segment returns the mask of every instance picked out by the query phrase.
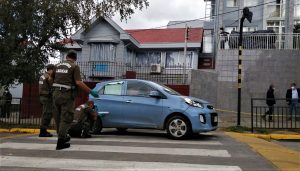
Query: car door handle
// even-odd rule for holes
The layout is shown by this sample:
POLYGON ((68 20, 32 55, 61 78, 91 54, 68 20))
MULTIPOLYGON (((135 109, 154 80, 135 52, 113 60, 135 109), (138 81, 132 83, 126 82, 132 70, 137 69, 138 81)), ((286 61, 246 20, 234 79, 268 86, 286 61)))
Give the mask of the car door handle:
POLYGON ((131 100, 127 100, 124 102, 128 103, 132 103, 132 101, 131 100))

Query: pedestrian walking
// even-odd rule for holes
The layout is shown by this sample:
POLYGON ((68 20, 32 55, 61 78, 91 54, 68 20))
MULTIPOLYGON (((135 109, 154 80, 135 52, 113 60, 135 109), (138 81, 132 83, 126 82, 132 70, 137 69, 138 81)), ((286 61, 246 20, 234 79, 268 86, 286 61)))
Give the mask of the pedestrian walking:
POLYGON ((300 102, 300 89, 296 88, 296 83, 292 83, 290 88, 287 90, 286 95, 286 101, 289 106, 289 113, 288 120, 292 120, 292 115, 293 111, 295 111, 295 115, 297 115, 298 102, 299 104, 300 102))
POLYGON ((74 116, 74 102, 77 92, 77 88, 79 88, 95 97, 99 96, 97 91, 90 89, 81 79, 79 66, 75 62, 77 58, 77 55, 75 51, 71 50, 66 54, 66 60, 56 65, 55 76, 53 86, 54 89, 53 96, 55 112, 55 118, 57 126, 58 138, 57 143, 56 150, 59 150, 70 147, 70 143, 67 142, 71 139, 67 135, 69 129, 73 120, 74 116))
POLYGON ((40 132, 39 137, 52 137, 53 135, 47 131, 51 121, 53 113, 53 106, 52 91, 53 77, 53 73, 55 69, 55 67, 53 64, 49 64, 46 69, 48 70, 40 77, 39 82, 39 89, 40 101, 42 105, 42 119, 40 127, 40 132))
POLYGON ((89 138, 91 138, 91 136, 90 132, 92 128, 92 127, 97 119, 97 114, 95 110, 94 109, 94 103, 93 101, 89 101, 79 106, 75 109, 75 116, 73 122, 69 131, 69 135, 72 137, 89 138))
POLYGON ((268 110, 265 114, 264 116, 263 114, 263 118, 266 119, 266 115, 268 115, 268 121, 270 121, 270 123, 273 119, 273 115, 272 117, 274 110, 274 106, 276 103, 275 97, 274 95, 274 91, 275 89, 273 84, 272 83, 269 87, 268 91, 267 89, 266 98, 266 103, 268 106, 268 110))

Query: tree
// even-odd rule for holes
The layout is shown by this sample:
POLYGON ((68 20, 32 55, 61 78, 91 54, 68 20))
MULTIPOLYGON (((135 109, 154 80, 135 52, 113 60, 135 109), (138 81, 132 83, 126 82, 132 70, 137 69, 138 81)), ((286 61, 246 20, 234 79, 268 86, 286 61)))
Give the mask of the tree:
POLYGON ((135 9, 141 9, 149 5, 148 0, 12 0, 0 0, 0 81, 0 85, 8 85, 14 83, 14 81, 23 82, 31 82, 36 81, 41 71, 45 66, 48 61, 49 56, 54 56, 54 51, 63 49, 63 46, 57 42, 70 35, 72 29, 82 27, 86 28, 89 26, 91 17, 96 15, 101 16, 110 17, 116 13, 120 14, 122 20, 127 19, 133 14, 135 9))

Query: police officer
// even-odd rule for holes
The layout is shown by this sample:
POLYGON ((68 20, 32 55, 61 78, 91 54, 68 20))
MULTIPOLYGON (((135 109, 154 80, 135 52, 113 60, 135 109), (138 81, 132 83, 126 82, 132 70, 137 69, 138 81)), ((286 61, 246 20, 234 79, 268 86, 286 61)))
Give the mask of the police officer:
POLYGON ((47 127, 48 128, 51 121, 52 116, 53 112, 53 107, 52 92, 52 88, 53 80, 52 75, 55 68, 56 67, 52 64, 48 64, 50 65, 47 65, 47 71, 40 77, 39 82, 39 89, 40 101, 42 105, 42 120, 40 128, 40 132, 39 137, 52 137, 53 135, 47 131, 47 127))
POLYGON ((77 55, 75 51, 71 50, 66 54, 66 60, 56 65, 55 76, 53 86, 54 90, 53 95, 56 117, 55 118, 57 126, 58 138, 56 150, 59 150, 70 147, 70 143, 67 142, 71 139, 66 135, 70 127, 74 117, 74 104, 76 88, 78 87, 86 92, 90 93, 92 96, 97 97, 99 96, 97 91, 91 90, 81 79, 80 74, 80 70, 79 66, 75 64, 76 58, 77 60, 77 55))
POLYGON ((94 124, 94 123, 97 119, 97 115, 95 110, 94 109, 94 103, 93 101, 89 101, 79 106, 75 109, 75 116, 71 127, 69 130, 69 134, 71 137, 90 138, 91 138, 90 132, 91 128, 94 124))

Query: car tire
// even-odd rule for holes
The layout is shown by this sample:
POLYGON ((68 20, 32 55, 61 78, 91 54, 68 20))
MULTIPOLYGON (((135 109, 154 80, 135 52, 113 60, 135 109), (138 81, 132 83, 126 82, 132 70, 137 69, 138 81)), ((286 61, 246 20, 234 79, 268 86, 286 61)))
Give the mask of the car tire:
POLYGON ((119 132, 123 133, 127 131, 128 128, 116 128, 118 132, 119 132))
POLYGON ((172 117, 167 121, 166 128, 168 136, 172 139, 184 139, 188 138, 191 134, 191 126, 187 119, 181 116, 177 115, 172 117))
POLYGON ((92 132, 91 130, 92 134, 100 134, 102 130, 103 126, 102 127, 102 122, 101 118, 98 118, 96 122, 94 124, 92 128, 92 132))

